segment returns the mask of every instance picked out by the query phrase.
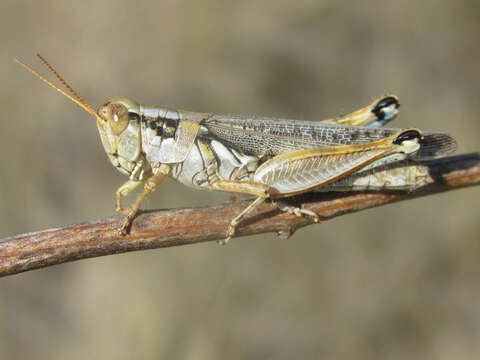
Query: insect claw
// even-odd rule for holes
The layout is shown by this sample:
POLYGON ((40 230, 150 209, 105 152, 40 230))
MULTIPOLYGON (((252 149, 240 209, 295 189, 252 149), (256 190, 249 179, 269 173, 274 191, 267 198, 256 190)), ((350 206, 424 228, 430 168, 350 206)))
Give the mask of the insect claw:
POLYGON ((320 221, 320 217, 314 212, 310 210, 293 206, 291 206, 281 201, 272 201, 272 204, 276 206, 282 211, 287 212, 291 214, 293 214, 299 217, 301 217, 304 215, 312 218, 312 219, 315 223, 319 223, 320 221))
POLYGON ((227 236, 225 239, 221 240, 217 240, 217 244, 221 245, 225 245, 230 241, 233 236, 235 232, 235 225, 230 224, 227 231, 227 236))
POLYGON ((119 230, 120 235, 124 236, 128 234, 134 218, 138 211, 131 207, 130 207, 123 211, 121 211, 125 214, 125 218, 119 230))
POLYGON ((217 240, 217 244, 221 246, 225 245, 230 241, 231 237, 227 237, 227 238, 221 240, 217 240))
POLYGON ((126 236, 128 233, 127 228, 124 227, 126 226, 122 226, 118 231, 120 236, 126 236))
POLYGON ((277 232, 277 236, 282 240, 287 240, 292 236, 294 231, 293 231, 290 229, 286 230, 280 230, 277 232))
POLYGON ((128 218, 126 219, 125 219, 122 225, 119 229, 119 233, 121 236, 125 236, 127 235, 129 231, 128 231, 132 221, 132 220, 128 218))
POLYGON ((301 214, 311 217, 313 219, 314 223, 318 223, 320 222, 320 218, 316 213, 312 211, 307 209, 302 208, 300 209, 299 209, 301 214))

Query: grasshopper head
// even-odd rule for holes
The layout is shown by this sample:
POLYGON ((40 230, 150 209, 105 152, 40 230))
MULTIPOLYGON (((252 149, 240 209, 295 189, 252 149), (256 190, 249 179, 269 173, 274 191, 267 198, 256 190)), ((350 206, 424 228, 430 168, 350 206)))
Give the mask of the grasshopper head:
POLYGON ((124 98, 116 98, 108 101, 99 107, 97 114, 97 125, 102 141, 104 147, 109 156, 121 157, 129 161, 136 161, 140 155, 141 148, 140 115, 140 105, 132 100, 124 98))
POLYGON ((116 98, 108 101, 100 106, 96 114, 97 125, 103 146, 112 164, 120 171, 134 180, 142 180, 145 176, 145 160, 142 149, 140 105, 134 101, 126 98, 116 98))

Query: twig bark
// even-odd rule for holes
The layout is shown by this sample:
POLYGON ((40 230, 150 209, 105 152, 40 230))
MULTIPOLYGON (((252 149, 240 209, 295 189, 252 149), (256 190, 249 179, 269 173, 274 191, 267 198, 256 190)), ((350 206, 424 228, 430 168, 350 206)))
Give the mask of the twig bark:
MULTIPOLYGON (((247 205, 248 201, 236 202, 207 207, 148 211, 142 213, 135 219, 129 235, 120 237, 117 230, 123 220, 120 216, 19 235, 0 240, 0 276, 4 276, 76 260, 139 250, 184 245, 220 239, 224 238, 229 221, 247 205)), ((428 166, 430 175, 434 180, 433 184, 414 192, 329 193, 310 193, 293 199, 293 201, 318 214, 323 220, 377 206, 474 185, 480 184, 480 153, 474 153, 444 158, 424 163, 428 166)), ((300 217, 281 212, 268 204, 264 204, 255 215, 248 218, 238 227, 236 236, 273 232, 278 232, 283 238, 292 235, 297 229, 312 223, 312 219, 300 217)))

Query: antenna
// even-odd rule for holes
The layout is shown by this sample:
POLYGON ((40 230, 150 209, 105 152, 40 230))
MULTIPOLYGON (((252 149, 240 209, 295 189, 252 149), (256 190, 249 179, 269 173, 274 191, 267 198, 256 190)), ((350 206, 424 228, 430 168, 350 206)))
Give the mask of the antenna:
POLYGON ((32 68, 19 60, 15 58, 14 61, 19 64, 38 78, 44 82, 81 107, 86 111, 96 118, 99 117, 89 104, 74 90, 42 56, 37 53, 36 55, 41 61, 57 78, 69 91, 72 95, 69 94, 54 84, 36 71, 32 68))

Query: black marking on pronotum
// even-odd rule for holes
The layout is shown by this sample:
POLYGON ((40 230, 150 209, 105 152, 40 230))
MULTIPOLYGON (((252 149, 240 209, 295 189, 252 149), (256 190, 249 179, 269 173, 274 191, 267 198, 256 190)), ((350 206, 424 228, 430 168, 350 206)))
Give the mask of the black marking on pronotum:
POLYGON ((166 137, 174 137, 177 126, 177 121, 176 121, 172 119, 165 119, 163 125, 163 133, 165 136, 166 137))
POLYGON ((167 118, 163 119, 164 121, 164 127, 171 127, 176 128, 177 124, 177 121, 172 119, 167 118))
POLYGON ((395 109, 398 109, 400 105, 398 101, 395 97, 391 96, 388 96, 379 101, 370 112, 374 113, 379 120, 383 120, 385 116, 384 108, 389 107, 393 105, 395 106, 395 109))
POLYGON ((149 121, 148 125, 151 130, 155 130, 157 128, 157 124, 154 120, 150 120, 152 121, 149 121))
POLYGON ((422 136, 420 132, 416 130, 407 130, 398 136, 393 142, 393 143, 398 145, 405 141, 416 139, 417 139, 420 141, 422 138, 422 136))
POLYGON ((140 116, 137 113, 133 112, 129 112, 129 118, 130 120, 134 120, 138 121, 140 120, 140 116))

